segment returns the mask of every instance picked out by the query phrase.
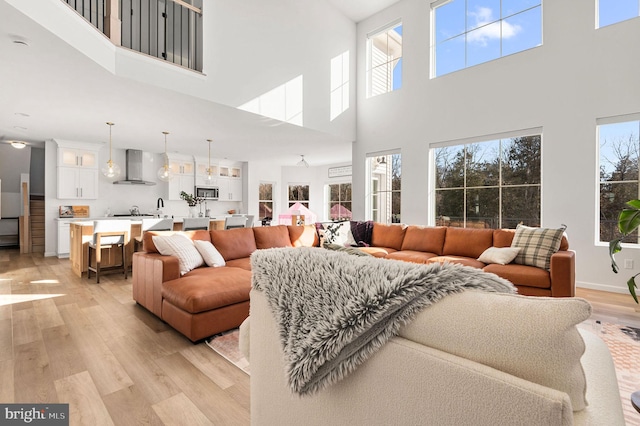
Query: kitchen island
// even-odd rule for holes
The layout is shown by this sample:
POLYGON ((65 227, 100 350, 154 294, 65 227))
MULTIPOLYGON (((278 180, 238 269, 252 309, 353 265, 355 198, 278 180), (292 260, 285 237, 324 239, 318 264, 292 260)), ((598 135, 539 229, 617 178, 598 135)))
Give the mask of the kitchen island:
MULTIPOLYGON (((80 277, 88 270, 88 246, 93 237, 93 229, 94 221, 101 220, 132 220, 131 229, 130 240, 126 247, 125 254, 127 260, 127 264, 131 265, 135 244, 135 237, 142 237, 142 216, 120 216, 118 217, 80 218, 70 223, 70 229, 69 233, 70 243, 69 255, 72 271, 76 276, 80 277)), ((102 249, 102 265, 106 267, 120 264, 122 259, 120 250, 114 249, 102 249)), ((225 216, 210 217, 210 229, 224 229, 225 216)), ((182 229, 183 218, 174 218, 174 232, 182 229)), ((64 238, 61 234, 58 238, 64 238)))

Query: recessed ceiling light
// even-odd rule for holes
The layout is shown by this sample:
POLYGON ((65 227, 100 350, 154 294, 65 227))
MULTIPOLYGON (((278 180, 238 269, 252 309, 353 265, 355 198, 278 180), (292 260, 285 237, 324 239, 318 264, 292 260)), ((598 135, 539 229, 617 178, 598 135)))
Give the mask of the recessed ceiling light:
POLYGON ((14 148, 18 149, 22 149, 26 147, 26 143, 22 141, 12 141, 11 144, 14 148))
POLYGON ((13 114, 15 115, 25 117, 30 117, 30 115, 26 113, 22 112, 17 112, 13 114))
POLYGON ((18 126, 13 126, 13 128, 17 130, 26 131, 27 129, 26 127, 18 126))
POLYGON ((17 39, 13 40, 13 43, 17 45, 23 46, 27 46, 28 47, 29 45, 27 41, 22 39, 17 39))

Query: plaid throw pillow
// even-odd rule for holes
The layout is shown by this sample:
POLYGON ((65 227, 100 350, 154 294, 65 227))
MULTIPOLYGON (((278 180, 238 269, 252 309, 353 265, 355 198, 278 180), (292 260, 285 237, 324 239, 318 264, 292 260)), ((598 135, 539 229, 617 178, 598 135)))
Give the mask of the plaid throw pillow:
POLYGON ((534 228, 521 225, 518 225, 512 242, 511 247, 519 247, 520 251, 514 260, 514 263, 538 267, 550 271, 550 259, 553 254, 559 250, 561 242, 566 226, 564 225, 559 229, 534 228))

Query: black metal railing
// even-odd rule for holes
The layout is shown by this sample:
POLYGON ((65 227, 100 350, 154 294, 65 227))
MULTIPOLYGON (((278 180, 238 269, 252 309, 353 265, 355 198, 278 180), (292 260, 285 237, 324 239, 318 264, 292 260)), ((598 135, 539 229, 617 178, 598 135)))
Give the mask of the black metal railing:
POLYGON ((107 4, 108 0, 63 0, 73 8, 97 29, 106 34, 116 43, 135 51, 166 60, 173 63, 198 71, 202 71, 202 19, 201 6, 202 0, 193 0, 189 1, 181 0, 119 0, 118 17, 120 24, 120 38, 116 41, 106 30, 105 21, 109 19, 107 4))

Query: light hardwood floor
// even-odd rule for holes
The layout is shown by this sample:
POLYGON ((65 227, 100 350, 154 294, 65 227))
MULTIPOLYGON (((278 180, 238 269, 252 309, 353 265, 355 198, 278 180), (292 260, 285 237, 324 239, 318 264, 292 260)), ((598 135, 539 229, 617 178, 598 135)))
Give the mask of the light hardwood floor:
POLYGON ((131 279, 124 280, 122 274, 101 276, 101 283, 73 276, 69 261, 35 254, 21 256, 18 250, 2 249, 0 253, 0 403, 70 403, 70 423, 80 425, 127 425, 131 424, 178 425, 249 425, 249 377, 202 343, 195 345, 132 300, 131 279))
MULTIPOLYGON (((249 425, 249 377, 210 349, 203 343, 195 345, 134 302, 131 296, 131 279, 124 280, 121 274, 103 276, 100 283, 73 275, 69 261, 39 254, 20 255, 18 250, 2 249, 0 253, 0 403, 70 403, 71 424, 83 425, 114 424, 194 425, 201 424, 228 425, 249 425)), ((590 300, 594 309, 593 317, 605 321, 640 327, 640 314, 630 295, 578 289, 577 296, 590 300)))

